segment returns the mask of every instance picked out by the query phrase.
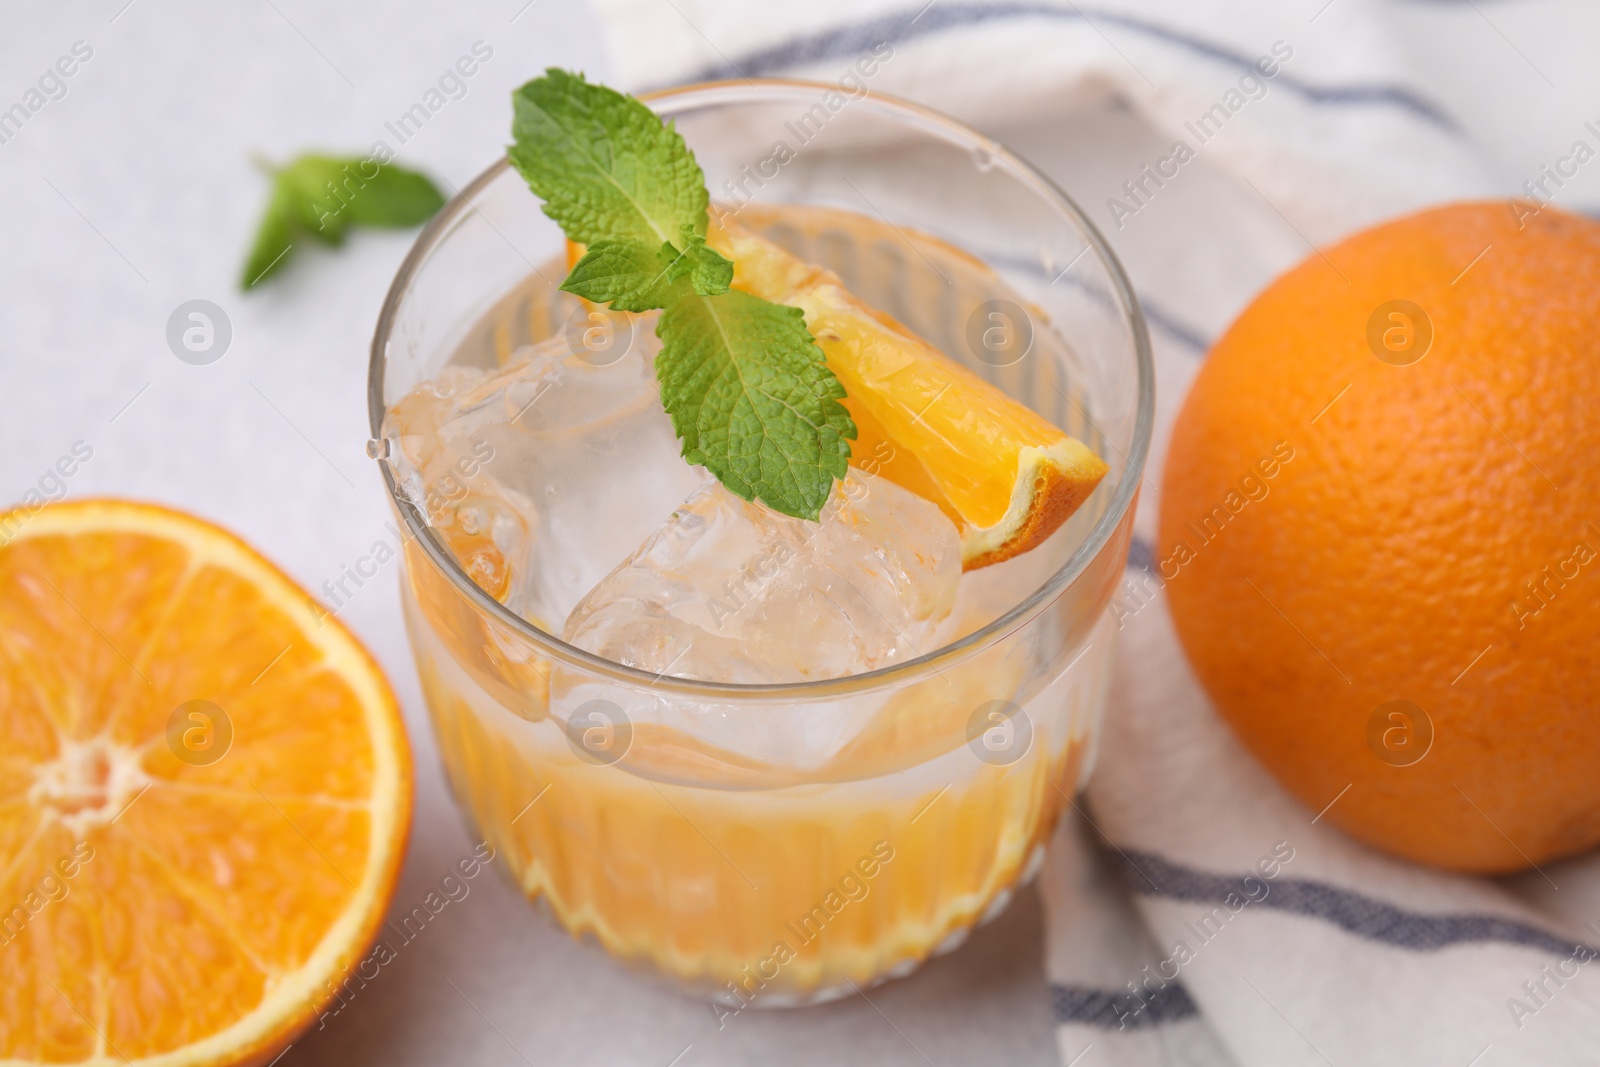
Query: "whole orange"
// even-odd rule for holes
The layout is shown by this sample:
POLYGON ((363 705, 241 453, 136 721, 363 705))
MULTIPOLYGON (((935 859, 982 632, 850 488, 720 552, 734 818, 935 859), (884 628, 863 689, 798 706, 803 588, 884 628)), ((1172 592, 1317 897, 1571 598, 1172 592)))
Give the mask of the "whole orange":
POLYGON ((1211 351, 1176 422, 1165 470, 1157 557, 1178 635, 1202 684, 1244 744, 1308 807, 1365 842, 1422 862, 1468 871, 1508 871, 1600 843, 1600 423, 1600 224, 1534 204, 1486 202, 1444 206, 1378 226, 1304 260, 1261 293, 1211 351))

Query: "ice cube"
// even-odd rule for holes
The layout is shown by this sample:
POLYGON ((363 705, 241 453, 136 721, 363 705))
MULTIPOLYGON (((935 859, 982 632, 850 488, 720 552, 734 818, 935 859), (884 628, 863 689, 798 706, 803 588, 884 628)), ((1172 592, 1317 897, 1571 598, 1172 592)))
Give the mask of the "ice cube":
POLYGON ((571 347, 565 334, 515 352, 503 369, 453 365, 395 405, 386 422, 403 491, 418 504, 476 581, 518 613, 547 630, 558 626, 581 597, 632 552, 708 475, 686 463, 660 400, 651 362, 653 336, 647 320, 635 324, 636 350, 605 366, 571 347))
POLYGON ((696 490, 636 552, 585 596, 566 621, 564 639, 607 659, 657 673, 724 682, 775 683, 840 677, 893 665, 934 650, 946 640, 961 571, 958 531, 936 506, 882 478, 854 469, 836 489, 819 522, 794 519, 742 500, 713 481, 696 490))

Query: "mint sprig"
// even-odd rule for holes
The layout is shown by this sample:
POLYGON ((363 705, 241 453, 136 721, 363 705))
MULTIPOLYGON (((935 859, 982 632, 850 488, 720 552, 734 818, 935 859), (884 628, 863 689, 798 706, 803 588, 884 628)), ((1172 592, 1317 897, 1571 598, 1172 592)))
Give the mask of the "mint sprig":
POLYGON ((842 402, 845 392, 804 323, 801 311, 730 289, 735 266, 706 244, 708 197, 703 172, 679 133, 636 99, 554 67, 514 92, 512 162, 569 239, 587 248, 560 288, 618 311, 663 310, 655 332, 664 344, 655 362, 663 403, 690 463, 703 465, 732 492, 791 516, 816 520, 836 480, 845 477, 856 428, 842 402))
POLYGON ((306 153, 281 168, 267 167, 274 183, 263 218, 240 277, 241 288, 250 289, 284 269, 294 245, 311 239, 337 248, 352 227, 403 228, 426 222, 444 205, 445 198, 425 175, 375 159, 340 158, 306 153))

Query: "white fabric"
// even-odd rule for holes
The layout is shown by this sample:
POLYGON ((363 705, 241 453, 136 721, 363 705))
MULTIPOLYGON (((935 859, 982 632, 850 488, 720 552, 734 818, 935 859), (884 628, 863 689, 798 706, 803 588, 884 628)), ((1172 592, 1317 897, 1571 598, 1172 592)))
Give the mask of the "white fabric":
MULTIPOLYGON (((1584 108, 1600 97, 1590 62, 1600 15, 1576 4, 1404 4, 1357 0, 1287 4, 1100 0, 1091 8, 1073 3, 829 0, 775 6, 699 0, 593 0, 619 85, 637 89, 702 78, 783 74, 834 81, 878 41, 894 47, 869 86, 939 108, 997 135, 1052 173, 1089 211, 1127 263, 1154 326, 1161 413, 1141 511, 1102 756, 1081 811, 1062 826, 1045 870, 1048 958, 1063 1063, 1093 1065, 1579 1064, 1600 1058, 1600 978, 1568 959, 1582 942, 1600 946, 1599 861, 1586 857, 1503 881, 1446 875, 1386 858, 1350 841, 1283 793, 1220 725, 1184 661, 1148 563, 1168 425, 1206 347, 1264 283, 1310 250, 1372 222, 1439 201, 1511 194, 1586 133, 1584 108), (1141 204, 1119 188, 1181 139, 1197 157, 1141 204), (1274 77, 1247 82, 1223 129, 1201 142, 1192 124, 1252 74, 1252 60, 1276 55, 1274 77), (1165 970, 1153 999, 1130 993, 1148 965, 1165 970), (1557 985, 1543 967, 1578 972, 1557 985)), ((1556 200, 1578 211, 1600 205, 1600 168, 1563 186, 1556 200)))

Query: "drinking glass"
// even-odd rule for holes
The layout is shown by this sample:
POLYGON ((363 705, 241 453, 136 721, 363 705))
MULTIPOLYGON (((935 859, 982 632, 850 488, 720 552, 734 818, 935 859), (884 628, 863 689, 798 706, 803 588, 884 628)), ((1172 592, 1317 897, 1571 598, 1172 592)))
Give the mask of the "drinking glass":
MULTIPOLYGON (((600 367, 638 356, 638 322, 590 308, 555 290, 566 269, 564 237, 504 159, 457 194, 421 235, 391 286, 373 341, 369 391, 372 446, 404 535, 403 613, 452 789, 523 890, 567 929, 730 1009, 819 1002, 909 971, 999 912, 1037 868, 1055 820, 1090 771, 1115 632, 1107 606, 1121 577, 1152 420, 1153 377, 1146 329, 1132 289, 1109 247, 1079 208, 1039 172, 992 140, 938 113, 887 97, 809 83, 772 80, 692 86, 648 97, 647 104, 678 127, 704 170, 715 208, 833 271, 859 296, 1092 447, 1111 469, 1087 503, 1044 545, 1016 559, 962 576, 965 619, 954 641, 882 670, 815 682, 756 685, 646 674, 561 641, 561 618, 529 620, 474 582, 402 476, 384 417, 397 402, 452 363, 493 368, 518 349, 564 333, 600 367)), ((621 560, 541 559, 543 566, 612 566, 621 560)))

